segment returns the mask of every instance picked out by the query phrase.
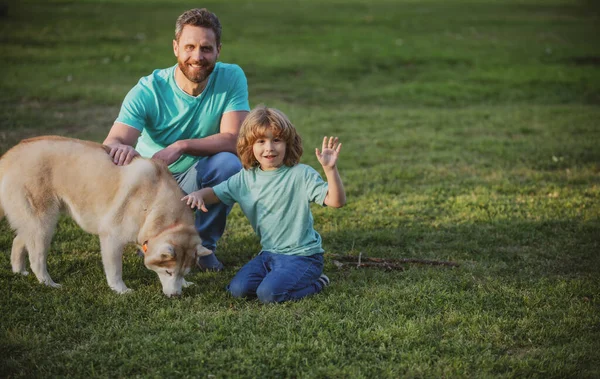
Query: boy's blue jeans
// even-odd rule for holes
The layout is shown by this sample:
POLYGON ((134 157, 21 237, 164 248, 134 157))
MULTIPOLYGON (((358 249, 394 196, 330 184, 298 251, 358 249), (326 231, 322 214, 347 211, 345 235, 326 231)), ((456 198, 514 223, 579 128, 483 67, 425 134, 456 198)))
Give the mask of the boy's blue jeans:
MULTIPOLYGON (((227 152, 223 152, 210 156, 200 158, 198 162, 184 173, 178 173, 173 175, 181 189, 187 194, 206 187, 212 187, 226 180, 241 170, 242 166, 238 157, 234 154, 227 152)), ((230 211, 232 207, 220 203, 207 206, 208 211, 207 214, 197 209, 195 224, 204 247, 214 252, 216 248, 216 243, 222 235, 225 229, 227 215, 230 211)))
POLYGON ((289 300, 298 300, 306 296, 320 292, 323 288, 322 283, 318 280, 323 270, 323 254, 317 254, 310 256, 294 256, 272 253, 267 251, 263 251, 241 268, 226 288, 235 297, 257 297, 263 303, 283 302, 289 300))

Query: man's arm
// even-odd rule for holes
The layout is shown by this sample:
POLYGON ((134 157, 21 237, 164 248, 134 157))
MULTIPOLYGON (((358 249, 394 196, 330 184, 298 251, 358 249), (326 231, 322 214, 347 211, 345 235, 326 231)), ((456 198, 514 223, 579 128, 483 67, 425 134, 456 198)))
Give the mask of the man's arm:
POLYGON ((248 113, 247 111, 234 111, 223 114, 220 125, 220 133, 201 139, 195 139, 183 140, 176 142, 183 145, 182 149, 185 154, 197 156, 209 156, 221 152, 227 152, 236 153, 237 138, 241 127, 241 125, 248 113))
POLYGON ((136 143, 141 133, 136 129, 120 122, 115 122, 112 127, 108 135, 104 141, 103 144, 111 148, 109 155, 110 155, 116 165, 128 165, 134 157, 140 155, 133 147, 136 143))
POLYGON ((190 139, 180 140, 175 142, 164 149, 154 154, 153 158, 162 159, 165 163, 170 164, 176 161, 183 154, 195 156, 210 156, 222 152, 230 152, 236 154, 236 144, 241 125, 249 111, 233 111, 223 114, 220 126, 220 133, 200 139, 190 139))

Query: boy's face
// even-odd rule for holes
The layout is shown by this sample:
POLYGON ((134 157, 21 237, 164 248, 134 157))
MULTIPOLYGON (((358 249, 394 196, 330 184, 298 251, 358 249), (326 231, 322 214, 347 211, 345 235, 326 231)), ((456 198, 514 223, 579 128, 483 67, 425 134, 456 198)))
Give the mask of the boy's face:
POLYGON ((253 152, 256 159, 259 163, 260 167, 263 171, 267 171, 274 170, 283 165, 286 152, 286 143, 283 139, 274 136, 270 130, 267 130, 264 136, 261 137, 256 140, 253 145, 253 152))

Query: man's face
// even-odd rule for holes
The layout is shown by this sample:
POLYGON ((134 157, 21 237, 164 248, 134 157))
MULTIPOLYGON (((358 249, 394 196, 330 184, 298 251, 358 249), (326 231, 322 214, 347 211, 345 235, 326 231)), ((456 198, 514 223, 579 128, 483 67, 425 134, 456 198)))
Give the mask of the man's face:
POLYGON ((201 83, 205 81, 213 71, 220 52, 221 47, 216 45, 216 37, 214 33, 211 29, 197 26, 185 25, 178 40, 173 40, 173 49, 178 62, 178 66, 186 78, 193 83, 201 83))

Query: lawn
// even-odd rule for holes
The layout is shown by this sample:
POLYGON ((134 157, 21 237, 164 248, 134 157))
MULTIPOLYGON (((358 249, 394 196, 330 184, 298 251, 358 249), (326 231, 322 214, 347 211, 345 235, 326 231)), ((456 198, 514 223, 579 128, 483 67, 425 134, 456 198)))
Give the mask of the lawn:
POLYGON ((133 246, 124 255, 124 281, 135 292, 119 296, 109 289, 102 270, 98 237, 84 233, 69 218, 62 218, 48 258, 49 272, 63 287, 55 290, 11 272, 10 255, 13 234, 5 220, 0 223, 0 377, 600 377, 600 40, 600 6, 592 0, 411 0, 210 1, 203 3, 184 1, 21 0, 0 2, 0 154, 26 137, 54 134, 102 142, 116 116, 123 97, 140 77, 175 63, 171 45, 176 17, 186 9, 204 5, 219 16, 223 25, 221 61, 240 64, 248 77, 251 106, 265 104, 283 110, 301 132, 306 153, 301 161, 319 169, 313 150, 325 135, 338 135, 343 144, 339 165, 349 202, 342 210, 313 207, 315 226, 322 236, 327 254, 385 258, 410 258, 456 262, 458 268, 407 263, 402 271, 375 268, 337 267, 331 255, 324 260, 331 284, 322 294, 297 302, 264 306, 255 300, 231 299, 223 289, 239 268, 258 252, 259 244, 238 206, 233 209, 217 253, 227 269, 220 273, 193 272, 187 279, 197 283, 176 300, 163 297, 157 275, 145 269, 133 246))

